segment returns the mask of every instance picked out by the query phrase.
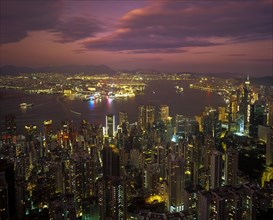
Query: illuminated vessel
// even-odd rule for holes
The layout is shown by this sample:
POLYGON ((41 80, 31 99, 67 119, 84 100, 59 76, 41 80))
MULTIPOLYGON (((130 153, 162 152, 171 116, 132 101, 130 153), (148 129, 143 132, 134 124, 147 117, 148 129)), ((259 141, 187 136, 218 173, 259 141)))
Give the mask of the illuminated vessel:
POLYGON ((176 88, 176 92, 178 93, 182 93, 184 91, 183 87, 178 86, 174 87, 176 88))
POLYGON ((109 98, 121 98, 132 97, 136 95, 133 93, 115 93, 109 92, 108 95, 109 98))
POLYGON ((33 103, 21 103, 20 106, 20 108, 24 108, 22 109, 28 108, 33 106, 33 103))

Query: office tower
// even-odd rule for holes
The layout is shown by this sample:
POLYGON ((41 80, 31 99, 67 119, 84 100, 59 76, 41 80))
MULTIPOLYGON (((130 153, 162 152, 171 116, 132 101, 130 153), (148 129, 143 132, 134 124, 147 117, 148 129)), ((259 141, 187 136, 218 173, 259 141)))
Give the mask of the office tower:
POLYGON ((186 138, 187 130, 188 132, 188 127, 187 118, 182 115, 177 114, 175 118, 175 127, 176 131, 175 129, 176 135, 177 135, 182 138, 186 138))
POLYGON ((110 114, 111 115, 107 115, 106 118, 106 134, 109 138, 113 138, 115 135, 115 116, 110 114))
POLYGON ((238 151, 234 149, 230 148, 226 151, 225 156, 225 183, 226 185, 230 185, 235 186, 237 183, 238 164, 238 151))
POLYGON ((168 193, 167 210, 170 212, 174 212, 183 211, 184 209, 184 200, 183 202, 184 196, 183 197, 184 192, 185 183, 184 179, 185 171, 184 165, 185 167, 185 161, 181 158, 175 158, 175 154, 171 154, 168 158, 168 193))
POLYGON ((69 151, 73 151, 72 146, 72 145, 76 140, 76 135, 74 127, 74 125, 73 121, 68 121, 66 120, 61 122, 61 129, 58 133, 58 139, 59 143, 65 147, 65 148, 71 150, 69 151))
POLYGON ((206 108, 203 114, 202 120, 203 130, 205 136, 209 135, 215 138, 217 138, 220 136, 221 132, 221 121, 218 120, 218 113, 215 109, 211 108, 206 108))
POLYGON ((237 117, 235 122, 236 124, 236 131, 240 133, 244 133, 245 129, 245 126, 244 115, 239 113, 238 115, 237 113, 237 117))
POLYGON ((44 131, 46 142, 50 141, 52 134, 52 120, 45 120, 44 123, 44 131))
POLYGON ((127 112, 119 112, 119 128, 123 129, 122 130, 122 134, 123 133, 127 134, 128 132, 129 127, 128 114, 127 112))
POLYGON ((167 143, 171 142, 174 134, 174 127, 172 119, 172 117, 168 117, 166 128, 167 132, 166 133, 166 142, 169 142, 167 143))
POLYGON ((151 129, 153 124, 155 121, 155 110, 154 106, 148 105, 140 105, 138 108, 138 123, 140 127, 144 130, 149 130, 151 129))
POLYGON ((226 114, 226 107, 218 107, 218 112, 219 112, 218 116, 218 120, 223 122, 226 121, 226 117, 227 119, 226 114))
POLYGON ((251 97, 251 93, 249 77, 247 77, 247 79, 244 84, 241 96, 241 101, 239 107, 239 112, 243 115, 244 119, 244 131, 248 133, 250 118, 250 111, 251 97))
POLYGON ((188 130, 188 135, 198 135, 199 133, 199 125, 197 121, 193 119, 190 119, 188 122, 188 127, 189 125, 188 130))
POLYGON ((250 106, 250 110, 249 131, 249 135, 255 138, 259 137, 258 136, 258 125, 266 125, 266 118, 264 105, 261 104, 257 102, 250 106))
POLYGON ((167 120, 169 116, 169 106, 165 105, 160 105, 159 108, 159 120, 163 121, 166 125, 167 121, 167 120))
POLYGON ((128 113, 126 112, 119 112, 119 124, 121 127, 123 123, 128 123, 129 122, 128 119, 128 113))
POLYGON ((210 173, 210 177, 211 179, 210 184, 210 188, 213 189, 221 186, 222 174, 222 153, 216 150, 213 150, 211 154, 211 158, 210 173))

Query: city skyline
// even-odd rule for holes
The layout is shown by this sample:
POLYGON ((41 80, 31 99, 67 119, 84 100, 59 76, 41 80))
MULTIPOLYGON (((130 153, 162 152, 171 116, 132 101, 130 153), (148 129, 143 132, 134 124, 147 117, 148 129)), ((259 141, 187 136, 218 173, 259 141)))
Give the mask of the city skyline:
POLYGON ((116 70, 125 69, 131 70, 139 68, 149 68, 161 71, 169 71, 212 72, 216 73, 233 72, 238 72, 256 76, 272 75, 272 1, 255 1, 239 2, 231 1, 225 2, 197 1, 193 2, 185 1, 110 1, 106 2, 90 1, 53 1, 39 2, 27 1, 23 3, 18 1, 1 1, 1 57, 0 62, 1 66, 6 65, 28 66, 33 67, 63 65, 71 64, 80 65, 92 64, 96 65, 105 64, 116 70))

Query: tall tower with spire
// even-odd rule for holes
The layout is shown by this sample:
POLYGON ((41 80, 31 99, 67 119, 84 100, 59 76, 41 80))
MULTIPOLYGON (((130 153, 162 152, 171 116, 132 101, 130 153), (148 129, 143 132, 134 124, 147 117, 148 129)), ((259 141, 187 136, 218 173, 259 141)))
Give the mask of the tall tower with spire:
POLYGON ((243 87, 241 98, 240 107, 240 112, 243 116, 244 120, 244 126, 245 132, 248 132, 250 119, 250 113, 251 95, 251 89, 250 84, 249 75, 248 75, 243 87))

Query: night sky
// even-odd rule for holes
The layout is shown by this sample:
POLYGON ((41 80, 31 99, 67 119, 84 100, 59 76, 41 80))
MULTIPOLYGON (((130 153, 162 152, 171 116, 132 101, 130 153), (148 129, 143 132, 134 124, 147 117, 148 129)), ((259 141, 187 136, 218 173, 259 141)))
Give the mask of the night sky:
POLYGON ((46 66, 80 64, 105 64, 116 70, 123 69, 150 68, 162 71, 168 71, 212 72, 216 73, 231 72, 238 72, 257 76, 272 75, 273 66, 272 61, 273 52, 272 45, 272 13, 273 1, 189 1, 183 0, 167 1, 132 1, 128 0, 118 1, 22 1, 13 1, 1 0, 1 49, 0 65, 11 65, 35 67, 46 66))

